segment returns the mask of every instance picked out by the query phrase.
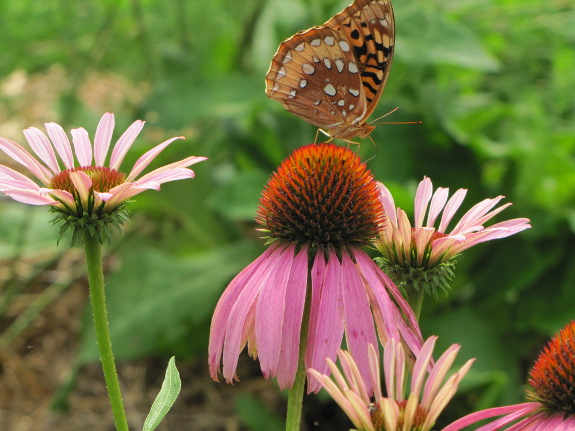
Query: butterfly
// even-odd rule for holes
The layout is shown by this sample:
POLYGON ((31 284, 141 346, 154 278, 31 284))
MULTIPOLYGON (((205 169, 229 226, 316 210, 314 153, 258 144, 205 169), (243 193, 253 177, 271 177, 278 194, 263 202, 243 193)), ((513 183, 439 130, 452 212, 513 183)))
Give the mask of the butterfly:
POLYGON ((266 76, 266 95, 281 103, 287 110, 319 128, 332 139, 336 138, 347 140, 357 137, 366 138, 376 126, 365 123, 378 103, 389 74, 394 49, 395 29, 393 10, 389 0, 357 0, 323 25, 299 32, 281 43, 272 61, 266 76))

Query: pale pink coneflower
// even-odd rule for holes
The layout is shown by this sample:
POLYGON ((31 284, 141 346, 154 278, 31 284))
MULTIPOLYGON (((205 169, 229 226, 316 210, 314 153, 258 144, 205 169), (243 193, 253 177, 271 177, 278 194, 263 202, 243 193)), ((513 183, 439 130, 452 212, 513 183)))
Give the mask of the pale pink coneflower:
POLYGON ((425 177, 418 186, 415 199, 413 226, 404 210, 395 206, 394 200, 390 192, 383 184, 379 183, 380 197, 387 217, 382 227, 380 236, 374 243, 383 256, 379 261, 383 269, 398 284, 410 286, 417 291, 422 287, 435 295, 438 289, 446 290, 453 276, 454 257, 463 251, 480 243, 513 235, 531 227, 527 218, 518 218, 497 223, 486 227, 485 223, 510 205, 509 203, 493 209, 504 197, 502 196, 481 201, 468 210, 452 229, 448 229, 468 190, 459 188, 448 200, 449 189, 439 187, 434 192, 431 180, 425 177))
POLYGON ((530 373, 529 383, 531 387, 526 394, 527 402, 519 404, 488 409, 473 413, 458 420, 446 427, 443 431, 458 431, 481 421, 498 416, 502 417, 480 427, 475 426, 471 429, 479 431, 495 431, 504 429, 508 431, 575 431, 575 320, 571 322, 553 337, 538 357, 530 373))
POLYGON ((145 122, 137 120, 122 134, 113 148, 108 163, 107 158, 112 138, 115 121, 113 113, 105 113, 101 119, 96 130, 93 147, 85 128, 71 129, 72 145, 61 125, 54 123, 45 124, 47 134, 34 127, 24 130, 24 135, 35 155, 17 143, 5 138, 0 138, 0 149, 11 158, 25 167, 35 180, 7 166, 0 165, 0 191, 17 201, 33 205, 48 205, 56 214, 64 230, 71 228, 73 232, 73 242, 86 227, 98 240, 109 239, 108 224, 118 226, 126 219, 124 205, 127 200, 148 189, 159 190, 162 183, 194 177, 194 172, 188 167, 207 158, 192 156, 159 168, 137 178, 156 156, 175 140, 184 138, 174 137, 156 146, 140 157, 127 175, 119 170, 125 156, 143 127, 145 122))
MULTIPOLYGON (((209 367, 212 378, 216 380, 223 363, 223 375, 227 382, 235 380, 239 354, 247 344, 250 355, 259 359, 261 370, 266 378, 276 377, 281 388, 292 387, 299 363, 305 362, 305 367, 329 373, 325 358, 335 358, 345 333, 347 345, 367 374, 368 366, 367 344, 378 345, 378 338, 384 344, 391 338, 401 340, 414 352, 418 352, 422 344, 420 330, 412 311, 397 288, 361 248, 377 235, 379 223, 383 221, 383 209, 378 197, 377 184, 366 166, 353 151, 334 145, 321 144, 301 147, 284 160, 263 191, 257 218, 271 244, 265 252, 233 279, 219 300, 212 319, 209 347, 209 367), (304 358, 297 358, 300 353, 306 352, 304 358)), ((308 392, 319 391, 319 382, 308 379, 308 392)))
POLYGON ((359 364, 349 352, 339 351, 340 371, 334 362, 328 359, 328 363, 332 373, 332 377, 312 369, 308 370, 344 411, 351 420, 357 431, 430 431, 443 410, 456 393, 459 384, 473 363, 474 359, 469 360, 456 372, 447 377, 459 350, 460 345, 451 345, 434 364, 432 355, 437 337, 433 336, 427 339, 417 357, 408 387, 406 359, 402 345, 392 340, 384 347, 383 368, 383 376, 385 384, 385 394, 381 387, 380 367, 378 354, 371 344, 369 348, 369 372, 367 381, 360 371, 359 364), (373 397, 368 388, 374 388, 373 397))

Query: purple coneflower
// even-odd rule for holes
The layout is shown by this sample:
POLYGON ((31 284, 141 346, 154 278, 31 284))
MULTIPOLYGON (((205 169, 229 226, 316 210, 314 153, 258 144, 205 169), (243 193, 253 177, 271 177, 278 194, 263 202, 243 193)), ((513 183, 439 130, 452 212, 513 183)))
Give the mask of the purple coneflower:
MULTIPOLYGON (((270 246, 263 254, 234 278, 219 300, 212 319, 209 349, 209 367, 212 378, 217 380, 223 362, 223 377, 230 383, 235 379, 238 357, 246 344, 251 355, 258 358, 265 378, 276 377, 281 388, 291 387, 300 363, 301 375, 305 377, 304 367, 329 372, 325 358, 335 358, 345 333, 348 347, 364 371, 368 369, 367 347, 392 338, 404 341, 411 351, 418 352, 422 344, 419 328, 412 311, 396 287, 361 248, 375 237, 384 216, 377 185, 369 171, 353 151, 334 145, 319 144, 301 147, 283 162, 268 183, 262 195, 257 220, 269 237, 270 246), (297 356, 305 352, 305 359, 297 356)), ((319 383, 313 379, 308 381, 308 392, 319 391, 319 383)))
POLYGON ((392 339, 384 348, 383 375, 385 383, 385 397, 380 386, 381 379, 378 354, 371 344, 369 348, 369 372, 367 381, 360 371, 359 365, 348 352, 339 351, 339 361, 343 374, 331 359, 327 360, 332 373, 332 378, 313 369, 309 371, 340 406, 350 419, 358 431, 427 431, 431 430, 441 412, 456 393, 458 385, 472 365, 474 359, 467 361, 457 372, 445 379, 459 351, 460 345, 452 345, 434 364, 432 356, 437 337, 429 337, 418 354, 410 381, 409 389, 407 395, 406 364, 404 351, 401 345, 392 339), (373 401, 369 390, 373 386, 373 401))
POLYGON ((575 321, 571 321, 568 325, 555 335, 540 354, 531 371, 529 382, 531 389, 527 390, 526 397, 529 402, 508 406, 488 409, 471 414, 458 420, 447 427, 442 431, 458 431, 477 422, 497 416, 504 416, 477 429, 477 431, 493 431, 504 429, 511 431, 570 431, 575 430, 575 321))
POLYGON ((65 230, 72 227, 74 238, 87 226, 97 237, 110 239, 106 226, 111 223, 117 226, 125 220, 124 202, 147 189, 159 190, 161 183, 194 177, 194 172, 188 167, 207 158, 193 156, 157 169, 136 179, 155 157, 172 142, 182 137, 171 138, 152 149, 139 158, 128 175, 119 171, 122 161, 144 125, 144 121, 136 120, 120 137, 113 149, 108 164, 106 162, 115 122, 113 113, 105 113, 101 119, 96 130, 93 147, 85 128, 78 128, 71 131, 73 146, 62 127, 55 123, 49 123, 45 125, 48 136, 38 129, 33 127, 24 130, 25 137, 37 157, 15 142, 0 137, 0 149, 15 161, 23 165, 41 184, 13 169, 0 164, 0 191, 20 202, 33 205, 49 205, 59 216, 65 230))
POLYGON ((434 193, 431 180, 426 177, 419 184, 415 199, 413 228, 406 213, 401 208, 396 208, 392 195, 384 185, 379 182, 380 196, 387 218, 380 237, 374 243, 383 256, 380 263, 385 272, 397 283, 415 290, 428 289, 436 296, 438 289, 446 290, 453 275, 454 257, 463 251, 477 244, 491 240, 510 236, 529 228, 529 219, 519 218, 505 221, 486 227, 485 223, 497 214, 512 204, 511 202, 493 209, 504 196, 499 196, 493 199, 486 199, 473 206, 448 233, 448 227, 467 193, 466 189, 458 189, 448 201, 449 188, 437 188, 434 193))

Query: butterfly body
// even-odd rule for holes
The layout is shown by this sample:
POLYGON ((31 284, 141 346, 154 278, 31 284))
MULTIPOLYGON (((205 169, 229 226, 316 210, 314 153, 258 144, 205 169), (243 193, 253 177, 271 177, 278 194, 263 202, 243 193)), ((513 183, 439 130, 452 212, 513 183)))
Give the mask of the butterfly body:
POLYGON ((347 139, 367 137, 375 127, 365 123, 377 104, 387 80, 393 54, 395 33, 393 12, 389 0, 358 0, 322 25, 299 32, 282 42, 273 59, 266 77, 266 94, 271 98, 280 102, 288 111, 321 128, 333 138, 347 139))

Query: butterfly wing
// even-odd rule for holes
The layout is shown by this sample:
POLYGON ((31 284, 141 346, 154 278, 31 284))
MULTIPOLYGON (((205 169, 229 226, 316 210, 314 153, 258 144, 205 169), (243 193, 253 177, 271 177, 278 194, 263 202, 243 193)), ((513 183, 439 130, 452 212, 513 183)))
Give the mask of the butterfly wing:
POLYGON ((375 108, 384 89, 389 73, 395 45, 395 24, 392 6, 389 0, 357 0, 333 18, 324 25, 344 33, 351 46, 360 71, 362 86, 365 94, 367 106, 367 112, 364 118, 369 117, 375 108))
POLYGON ((300 32, 282 42, 273 59, 266 77, 266 94, 271 98, 280 102, 290 112, 319 127, 329 130, 354 120, 360 116, 364 116, 366 108, 358 66, 350 46, 342 33, 326 25, 300 32))

